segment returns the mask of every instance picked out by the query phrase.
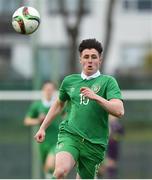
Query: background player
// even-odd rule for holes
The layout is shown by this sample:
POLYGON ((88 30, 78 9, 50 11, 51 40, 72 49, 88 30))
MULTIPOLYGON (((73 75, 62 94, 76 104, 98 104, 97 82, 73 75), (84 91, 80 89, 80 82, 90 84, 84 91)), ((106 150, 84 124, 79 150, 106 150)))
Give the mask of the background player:
MULTIPOLYGON (((31 104, 31 105, 27 113, 25 118, 24 123, 26 126, 30 126, 41 125, 48 111, 52 105, 55 99, 56 99, 57 93, 56 87, 54 83, 47 81, 49 82, 45 82, 42 87, 42 99, 31 104)), ((57 140, 58 128, 60 120, 61 122, 61 118, 59 115, 54 122, 49 127, 46 132, 47 132, 46 139, 43 143, 39 145, 41 158, 42 160, 44 171, 45 176, 46 178, 51 177, 51 174, 54 169, 54 158, 55 148, 57 140)))
POLYGON ((105 162, 106 163, 103 163, 99 169, 99 173, 98 177, 105 177, 109 179, 116 179, 118 174, 118 165, 120 150, 120 143, 124 135, 124 128, 120 122, 120 121, 117 117, 110 115, 109 118, 109 128, 110 134, 108 146, 105 162))

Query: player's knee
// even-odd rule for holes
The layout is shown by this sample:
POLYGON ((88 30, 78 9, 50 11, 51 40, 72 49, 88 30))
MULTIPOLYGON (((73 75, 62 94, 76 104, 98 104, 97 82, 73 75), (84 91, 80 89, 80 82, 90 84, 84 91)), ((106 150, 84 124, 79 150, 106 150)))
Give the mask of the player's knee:
POLYGON ((52 173, 54 170, 54 163, 49 163, 51 164, 45 164, 44 169, 45 172, 51 171, 52 173))
POLYGON ((67 173, 68 173, 68 169, 64 168, 59 167, 61 168, 56 168, 53 175, 55 177, 58 179, 66 177, 67 173))

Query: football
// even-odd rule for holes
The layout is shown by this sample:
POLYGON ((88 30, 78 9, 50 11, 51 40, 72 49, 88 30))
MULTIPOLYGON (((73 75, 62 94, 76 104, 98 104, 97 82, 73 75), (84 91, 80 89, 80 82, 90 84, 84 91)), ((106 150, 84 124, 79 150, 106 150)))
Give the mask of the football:
POLYGON ((33 7, 23 6, 25 7, 21 7, 17 9, 14 13, 12 17, 12 25, 15 31, 22 34, 27 34, 25 35, 31 34, 37 30, 40 24, 40 15, 38 11, 34 8, 33 7))

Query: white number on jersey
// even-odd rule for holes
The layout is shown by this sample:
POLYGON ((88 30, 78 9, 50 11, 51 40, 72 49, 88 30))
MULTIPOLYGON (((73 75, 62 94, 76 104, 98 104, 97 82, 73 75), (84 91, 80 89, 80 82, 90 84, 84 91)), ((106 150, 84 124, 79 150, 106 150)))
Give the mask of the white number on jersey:
POLYGON ((80 105, 83 105, 81 104, 86 105, 89 103, 89 98, 85 97, 81 92, 80 97, 80 105))

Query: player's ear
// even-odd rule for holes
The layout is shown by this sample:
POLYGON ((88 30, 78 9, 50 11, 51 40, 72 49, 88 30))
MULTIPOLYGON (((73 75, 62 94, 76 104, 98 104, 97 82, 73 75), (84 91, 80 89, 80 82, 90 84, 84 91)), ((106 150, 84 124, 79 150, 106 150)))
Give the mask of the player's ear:
POLYGON ((100 59, 100 66, 102 63, 102 59, 100 59))
POLYGON ((79 58, 79 63, 82 64, 81 55, 79 58))
POLYGON ((79 63, 82 64, 82 58, 81 60, 82 52, 80 52, 79 57, 79 63))
POLYGON ((103 54, 101 54, 100 57, 100 64, 102 64, 103 60, 103 54))

